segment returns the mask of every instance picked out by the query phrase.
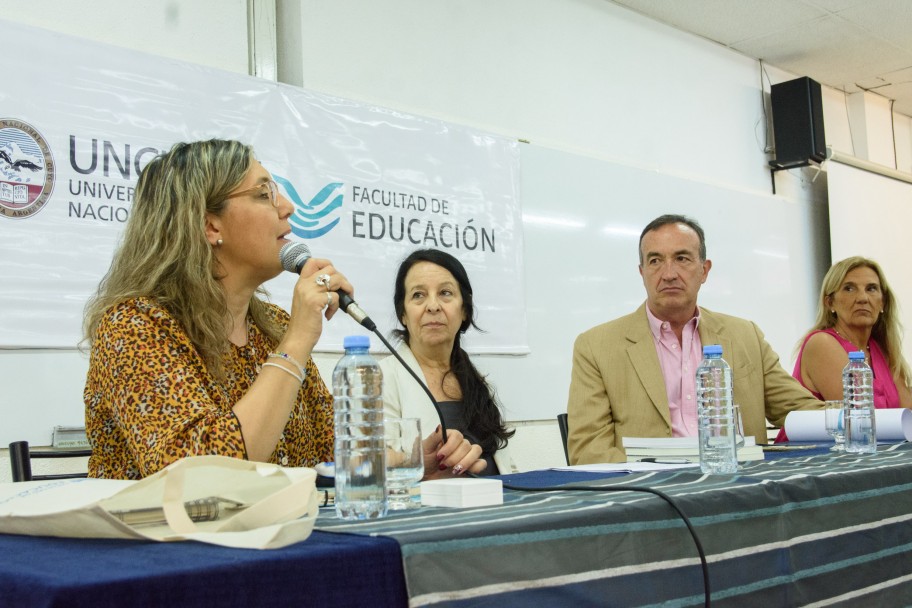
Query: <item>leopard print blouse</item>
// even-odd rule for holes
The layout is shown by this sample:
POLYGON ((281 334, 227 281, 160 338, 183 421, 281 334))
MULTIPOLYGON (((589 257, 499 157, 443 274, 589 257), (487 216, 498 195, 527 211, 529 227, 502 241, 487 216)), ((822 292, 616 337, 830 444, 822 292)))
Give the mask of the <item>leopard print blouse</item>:
MULTIPOLYGON (((275 345, 251 322, 246 347, 233 346, 223 357, 228 379, 221 383, 212 377, 179 322, 151 298, 135 298, 112 307, 102 319, 94 339, 84 394, 87 434, 93 450, 89 462, 90 478, 140 479, 181 458, 193 455, 223 455, 242 459, 247 457, 241 429, 232 407, 246 393, 275 345)), ((312 359, 307 360, 307 375, 295 406, 269 462, 286 466, 309 466, 333 459, 333 399, 312 359)), ((287 326, 288 316, 281 308, 269 305, 279 324, 287 326)))

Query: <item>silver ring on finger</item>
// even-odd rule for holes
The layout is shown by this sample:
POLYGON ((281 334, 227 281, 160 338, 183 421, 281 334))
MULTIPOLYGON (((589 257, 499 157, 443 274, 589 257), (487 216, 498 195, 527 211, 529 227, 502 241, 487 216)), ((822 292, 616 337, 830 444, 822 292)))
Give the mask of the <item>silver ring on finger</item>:
POLYGON ((331 279, 330 275, 325 273, 317 276, 315 282, 318 286, 322 286, 329 290, 329 286, 331 279))
POLYGON ((326 308, 330 307, 332 303, 332 299, 331 294, 328 290, 326 293, 326 300, 327 298, 326 304, 324 308, 326 308))

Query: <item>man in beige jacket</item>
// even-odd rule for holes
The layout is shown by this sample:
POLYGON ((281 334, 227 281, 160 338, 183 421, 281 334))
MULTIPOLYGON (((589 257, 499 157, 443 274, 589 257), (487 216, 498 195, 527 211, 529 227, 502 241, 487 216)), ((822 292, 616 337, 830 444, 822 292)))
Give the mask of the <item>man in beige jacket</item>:
POLYGON ((696 221, 681 215, 664 215, 650 222, 640 236, 640 271, 647 294, 646 302, 635 312, 584 332, 575 341, 568 403, 569 427, 568 447, 571 464, 626 461, 621 437, 696 436, 695 372, 702 357, 702 345, 721 344, 724 358, 732 368, 734 402, 740 405, 745 435, 754 436, 758 443, 766 443, 766 420, 781 427, 788 412, 794 409, 819 408, 823 406, 781 367, 779 360, 756 325, 750 321, 709 311, 697 305, 697 295, 713 264, 707 259, 704 232, 696 221))

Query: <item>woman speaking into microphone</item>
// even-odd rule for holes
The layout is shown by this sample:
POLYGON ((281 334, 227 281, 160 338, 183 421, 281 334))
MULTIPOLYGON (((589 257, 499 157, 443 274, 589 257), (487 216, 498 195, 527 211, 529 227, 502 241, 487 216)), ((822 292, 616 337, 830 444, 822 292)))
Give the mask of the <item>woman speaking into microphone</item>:
MULTIPOLYGON (((91 353, 84 395, 87 433, 92 449, 88 470, 91 477, 140 479, 185 456, 214 454, 291 466, 310 466, 333 459, 333 401, 311 357, 326 321, 338 311, 339 291, 354 295, 352 285, 327 259, 311 258, 304 264, 294 288, 290 314, 265 300, 262 284, 283 272, 279 254, 291 231, 288 220, 294 209, 248 146, 237 141, 213 140, 178 144, 148 163, 137 183, 131 213, 109 271, 86 306, 84 332, 91 353)), ((449 466, 474 466, 481 450, 453 432, 444 446, 437 433, 435 446, 439 460, 449 466)))

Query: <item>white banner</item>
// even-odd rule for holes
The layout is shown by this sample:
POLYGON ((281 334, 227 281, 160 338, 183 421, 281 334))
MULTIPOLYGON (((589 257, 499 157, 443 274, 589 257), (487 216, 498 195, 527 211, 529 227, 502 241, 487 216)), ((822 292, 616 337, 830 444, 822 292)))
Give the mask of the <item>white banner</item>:
MULTIPOLYGON (((0 21, 0 35, 6 48, 19 50, 16 69, 0 86, 0 347, 75 347, 80 340, 83 306, 105 273, 130 208, 137 175, 150 159, 176 142, 213 138, 237 139, 253 145, 258 157, 296 207, 291 238, 307 242, 314 256, 330 258, 355 286, 358 301, 386 335, 397 326, 392 304, 393 282, 399 261, 415 248, 432 247, 448 251, 463 262, 473 283, 478 323, 486 333, 469 332, 466 347, 476 353, 529 353, 524 302, 522 225, 519 198, 519 151, 517 142, 455 125, 244 76, 188 64, 0 21)), ((366 332, 342 314, 326 325, 318 350, 340 350, 344 335, 366 332)), ((267 284, 273 300, 288 309, 294 277, 290 273, 267 284)))

